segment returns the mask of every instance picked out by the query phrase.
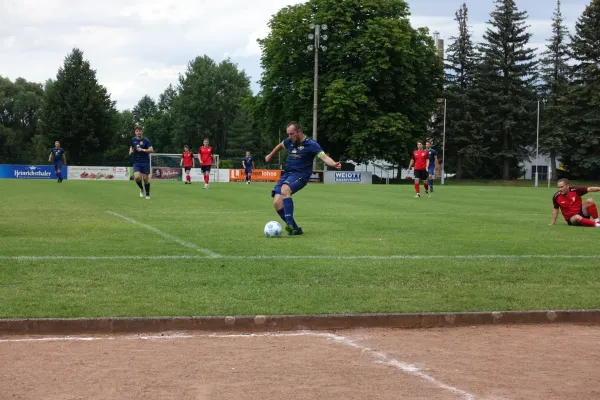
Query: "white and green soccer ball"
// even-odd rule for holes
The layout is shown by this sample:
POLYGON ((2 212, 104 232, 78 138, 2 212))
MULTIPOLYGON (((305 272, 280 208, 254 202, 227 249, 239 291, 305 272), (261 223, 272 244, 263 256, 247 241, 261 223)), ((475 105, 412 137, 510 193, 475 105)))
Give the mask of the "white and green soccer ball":
POLYGON ((265 225, 264 230, 265 236, 269 238, 275 237, 279 237, 280 236, 282 232, 282 228, 279 222, 275 221, 270 221, 265 225))

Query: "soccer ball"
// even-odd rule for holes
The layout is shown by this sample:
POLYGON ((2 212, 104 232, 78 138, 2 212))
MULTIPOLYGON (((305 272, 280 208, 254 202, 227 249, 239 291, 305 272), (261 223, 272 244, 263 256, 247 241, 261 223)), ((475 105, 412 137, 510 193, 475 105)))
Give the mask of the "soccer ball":
POLYGON ((282 228, 279 222, 275 221, 270 221, 265 225, 264 230, 265 236, 269 238, 274 237, 278 237, 280 236, 282 232, 282 228))

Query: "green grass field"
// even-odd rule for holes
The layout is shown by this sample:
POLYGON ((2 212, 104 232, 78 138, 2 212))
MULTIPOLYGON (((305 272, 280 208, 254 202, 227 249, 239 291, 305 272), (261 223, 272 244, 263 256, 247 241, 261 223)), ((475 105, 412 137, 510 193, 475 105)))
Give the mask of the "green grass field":
POLYGON ((262 234, 265 223, 279 218, 271 207, 270 184, 213 184, 210 190, 203 190, 200 184, 188 186, 180 182, 154 182, 151 201, 140 199, 134 182, 121 182, 0 180, 0 317, 70 317, 358 313, 600 308, 600 229, 568 227, 561 216, 557 225, 549 228, 552 188, 438 185, 432 198, 415 199, 412 185, 310 185, 295 196, 295 217, 305 232, 305 236, 268 239, 262 234))

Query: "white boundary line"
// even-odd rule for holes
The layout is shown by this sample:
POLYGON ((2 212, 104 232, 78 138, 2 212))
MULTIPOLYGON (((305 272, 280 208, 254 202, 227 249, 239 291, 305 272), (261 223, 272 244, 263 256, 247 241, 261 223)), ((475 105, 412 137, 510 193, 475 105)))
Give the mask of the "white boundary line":
MULTIPOLYGON (((279 260, 283 259, 292 260, 308 260, 312 259, 321 260, 410 260, 456 259, 465 260, 491 259, 599 259, 600 255, 566 255, 562 254, 554 255, 538 255, 534 254, 526 255, 496 255, 492 254, 488 255, 390 255, 386 256, 364 255, 350 255, 346 256, 342 255, 250 255, 246 256, 238 255, 223 255, 210 252, 210 255, 150 255, 98 256, 83 256, 49 255, 32 256, 28 255, 16 256, 0 256, 0 261, 4 260, 15 261, 40 261, 63 260, 88 260, 92 261, 111 260, 190 260, 215 258, 224 259, 239 259, 243 260, 260 259, 270 259, 279 260)), ((203 252, 208 250, 198 248, 194 246, 193 248, 203 252)))
POLYGON ((134 219, 112 211, 107 211, 107 213, 114 216, 122 219, 133 224, 139 225, 165 238, 175 242, 185 247, 187 247, 203 253, 211 257, 220 257, 220 255, 211 251, 206 249, 200 248, 193 244, 185 241, 151 226, 140 222, 134 219))
POLYGON ((476 396, 470 393, 440 381, 424 372, 418 366, 394 359, 382 352, 362 345, 350 338, 336 334, 326 333, 319 333, 307 331, 284 333, 233 334, 200 334, 196 335, 178 334, 152 335, 97 336, 79 337, 51 337, 8 339, 0 339, 0 343, 15 342, 40 342, 63 341, 85 341, 116 340, 120 339, 129 340, 154 340, 177 339, 188 339, 196 337, 225 338, 246 338, 269 337, 291 337, 304 336, 320 338, 324 338, 335 343, 351 348, 359 350, 368 355, 373 359, 375 363, 392 367, 404 373, 421 379, 439 388, 460 396, 466 400, 476 400, 476 396))

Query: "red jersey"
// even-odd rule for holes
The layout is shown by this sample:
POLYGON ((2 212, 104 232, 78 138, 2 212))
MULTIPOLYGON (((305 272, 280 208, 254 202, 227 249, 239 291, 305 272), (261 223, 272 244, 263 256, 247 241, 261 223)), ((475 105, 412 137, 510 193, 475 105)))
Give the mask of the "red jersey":
POLYGON ((193 153, 189 152, 184 152, 182 155, 182 157, 184 162, 183 163, 184 167, 192 167, 193 165, 193 160, 194 156, 193 153))
POLYGON ((208 146, 207 147, 203 146, 201 146, 198 151, 200 160, 200 165, 203 166, 208 166, 212 165, 212 155, 213 151, 212 147, 208 146))
POLYGON ((425 170, 427 166, 428 152, 429 151, 423 150, 415 150, 413 153, 414 165, 414 169, 417 170, 425 170))
POLYGON ((569 220, 573 216, 579 214, 582 209, 582 196, 588 193, 587 187, 575 187, 569 186, 569 191, 567 195, 563 195, 560 191, 556 193, 553 197, 553 204, 555 209, 560 209, 565 220, 569 220))

